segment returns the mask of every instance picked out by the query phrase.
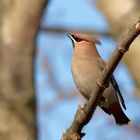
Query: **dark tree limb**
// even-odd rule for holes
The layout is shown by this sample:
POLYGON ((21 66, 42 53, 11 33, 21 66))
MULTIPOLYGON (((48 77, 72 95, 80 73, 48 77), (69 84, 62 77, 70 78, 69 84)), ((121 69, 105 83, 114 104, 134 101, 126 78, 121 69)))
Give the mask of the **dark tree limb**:
POLYGON ((71 126, 67 129, 65 135, 64 133, 61 139, 64 140, 81 140, 82 138, 85 134, 81 132, 83 127, 89 122, 92 117, 97 106, 100 100, 100 98, 103 92, 107 86, 108 84, 108 82, 112 74, 119 63, 123 56, 128 50, 130 45, 140 33, 140 18, 135 24, 131 26, 128 32, 124 37, 120 43, 118 44, 116 49, 112 55, 99 78, 98 80, 97 78, 97 84, 92 93, 90 98, 84 106, 84 107, 79 106, 74 119, 71 126))

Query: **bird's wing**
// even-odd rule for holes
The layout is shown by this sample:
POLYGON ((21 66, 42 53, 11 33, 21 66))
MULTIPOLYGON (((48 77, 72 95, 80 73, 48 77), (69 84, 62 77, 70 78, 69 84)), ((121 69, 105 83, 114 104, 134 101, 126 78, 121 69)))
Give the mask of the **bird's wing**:
MULTIPOLYGON (((119 97, 121 103, 124 109, 126 109, 125 103, 122 95, 118 85, 112 73, 111 80, 110 78, 111 83, 116 91, 119 97)), ((100 69, 103 70, 103 69, 106 64, 103 59, 99 58, 97 59, 100 69)))
POLYGON ((124 109, 126 110, 126 108, 124 100, 118 85, 113 75, 111 77, 111 82, 117 93, 120 99, 120 101, 124 109))
POLYGON ((106 64, 104 60, 101 58, 97 58, 97 63, 98 61, 99 67, 102 71, 103 69, 104 68, 106 64))

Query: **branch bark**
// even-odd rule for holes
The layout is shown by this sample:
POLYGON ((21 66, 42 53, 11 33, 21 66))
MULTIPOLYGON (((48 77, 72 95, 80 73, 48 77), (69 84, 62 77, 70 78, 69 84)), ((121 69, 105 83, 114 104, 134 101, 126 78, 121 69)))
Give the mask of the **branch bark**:
POLYGON ((128 32, 124 37, 120 43, 118 43, 116 50, 115 50, 104 69, 102 73, 97 81, 96 87, 94 88, 90 98, 84 106, 84 107, 79 106, 74 119, 71 126, 65 131, 67 132, 63 134, 61 140, 81 140, 82 138, 85 134, 81 132, 83 127, 89 122, 92 117, 97 106, 100 100, 100 98, 103 92, 107 86, 109 81, 110 77, 114 71, 117 66, 124 55, 128 50, 130 45, 140 33, 140 17, 139 19, 135 24, 131 26, 128 32))

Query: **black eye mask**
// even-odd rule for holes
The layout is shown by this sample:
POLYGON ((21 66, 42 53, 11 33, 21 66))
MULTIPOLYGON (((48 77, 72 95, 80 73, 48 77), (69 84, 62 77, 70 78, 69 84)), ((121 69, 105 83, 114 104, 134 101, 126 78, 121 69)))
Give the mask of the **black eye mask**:
POLYGON ((76 42, 80 42, 84 40, 83 39, 77 38, 73 36, 75 35, 72 35, 72 36, 76 42))

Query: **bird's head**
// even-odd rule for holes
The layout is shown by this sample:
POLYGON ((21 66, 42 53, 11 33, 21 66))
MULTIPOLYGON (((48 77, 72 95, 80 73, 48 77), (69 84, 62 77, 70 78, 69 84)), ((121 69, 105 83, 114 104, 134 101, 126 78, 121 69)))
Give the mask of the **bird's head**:
POLYGON ((102 45, 101 44, 101 42, 99 40, 88 35, 82 34, 68 34, 68 36, 71 40, 73 44, 73 46, 74 48, 76 44, 77 45, 79 46, 80 43, 81 45, 80 46, 84 45, 85 43, 85 45, 90 43, 95 45, 96 44, 102 45))

